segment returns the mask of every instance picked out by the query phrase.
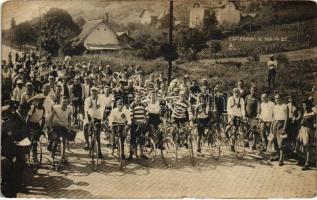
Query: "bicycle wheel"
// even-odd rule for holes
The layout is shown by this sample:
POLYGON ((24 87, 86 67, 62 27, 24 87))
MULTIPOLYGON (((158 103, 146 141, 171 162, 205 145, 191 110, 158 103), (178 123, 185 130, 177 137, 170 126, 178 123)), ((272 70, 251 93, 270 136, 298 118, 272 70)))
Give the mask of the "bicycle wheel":
POLYGON ((234 147, 236 155, 238 159, 242 159, 244 157, 245 153, 245 149, 244 138, 242 134, 236 133, 234 137, 235 137, 235 142, 234 147))
POLYGON ((148 159, 149 163, 153 163, 155 161, 156 157, 156 147, 154 139, 151 137, 146 137, 146 139, 144 140, 146 140, 145 144, 143 148, 143 153, 147 158, 148 156, 148 159))
POLYGON ((193 144, 193 138, 191 134, 190 133, 187 137, 188 144, 188 148, 190 160, 191 163, 194 167, 195 161, 194 157, 193 144))
POLYGON ((210 131, 209 131, 207 136, 207 140, 208 150, 212 158, 217 160, 218 158, 219 160, 221 149, 220 150, 221 145, 221 142, 219 138, 218 139, 218 135, 217 133, 213 133, 210 131))
POLYGON ((161 150, 161 156, 164 163, 167 167, 172 167, 176 164, 177 160, 177 148, 178 148, 173 139, 173 137, 169 136, 168 136, 164 138, 162 142, 163 143, 163 147, 161 150))
POLYGON ((99 155, 98 153, 99 145, 95 137, 93 141, 92 152, 92 157, 93 169, 96 170, 97 170, 97 168, 99 164, 99 155))
POLYGON ((117 158, 119 164, 120 170, 123 166, 122 153, 122 143, 121 138, 116 138, 116 142, 117 158))
POLYGON ((62 147, 63 149, 61 142, 57 140, 55 140, 54 142, 53 140, 52 149, 52 153, 51 153, 53 169, 57 171, 60 169, 62 162, 62 154, 63 150, 62 147))

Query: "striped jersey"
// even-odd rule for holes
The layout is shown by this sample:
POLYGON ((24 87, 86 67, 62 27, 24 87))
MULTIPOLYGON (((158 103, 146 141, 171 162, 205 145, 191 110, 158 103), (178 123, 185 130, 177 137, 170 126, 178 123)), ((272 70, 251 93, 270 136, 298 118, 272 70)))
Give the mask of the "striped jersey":
POLYGON ((172 117, 175 118, 187 118, 188 115, 189 119, 192 119, 192 112, 190 104, 186 100, 180 99, 178 99, 174 101, 172 105, 172 117))
POLYGON ((130 107, 131 117, 132 121, 136 123, 140 123, 145 122, 148 114, 146 108, 147 107, 143 104, 142 103, 138 104, 135 104, 137 103, 133 102, 130 107))

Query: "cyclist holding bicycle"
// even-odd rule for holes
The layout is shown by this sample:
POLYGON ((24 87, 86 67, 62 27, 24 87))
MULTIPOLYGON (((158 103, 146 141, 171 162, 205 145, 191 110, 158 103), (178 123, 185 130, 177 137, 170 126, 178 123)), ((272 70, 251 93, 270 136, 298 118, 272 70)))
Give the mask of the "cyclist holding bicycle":
POLYGON ((100 134, 101 124, 101 120, 103 117, 103 113, 102 104, 98 95, 98 88, 92 86, 91 91, 91 96, 85 99, 84 106, 85 113, 85 117, 84 134, 86 143, 85 150, 89 150, 89 139, 88 126, 92 121, 96 126, 97 131, 96 133, 97 141, 99 145, 98 153, 99 155, 98 156, 99 158, 103 158, 100 147, 100 134))
POLYGON ((33 145, 35 145, 33 149, 33 158, 34 163, 39 163, 36 156, 34 155, 37 155, 37 141, 38 143, 40 137, 43 132, 43 130, 45 122, 45 109, 43 105, 45 99, 44 95, 38 95, 32 99, 38 99, 38 101, 37 105, 31 105, 31 107, 26 118, 27 125, 29 132, 31 141, 33 145))
MULTIPOLYGON (((69 133, 71 125, 72 111, 73 111, 72 107, 68 105, 69 101, 67 96, 62 96, 62 100, 60 105, 54 105, 52 109, 52 112, 50 116, 49 124, 49 128, 53 131, 53 136, 51 137, 55 138, 62 137, 62 141, 64 146, 65 146, 66 142, 66 139, 69 133)), ((62 154, 63 155, 62 159, 62 163, 64 164, 68 164, 68 163, 65 156, 65 148, 64 148, 62 154)), ((52 147, 52 140, 50 140, 49 143, 50 148, 47 149, 51 149, 56 147, 52 147)))
MULTIPOLYGON (((245 105, 244 100, 240 95, 240 91, 238 88, 234 88, 233 91, 233 96, 230 96, 228 99, 227 106, 228 120, 228 124, 225 130, 225 134, 228 139, 229 137, 228 132, 232 127, 236 128, 240 125, 239 121, 240 119, 245 117, 245 105)), ((234 151, 234 143, 232 142, 231 146, 231 150, 234 151)))
POLYGON ((198 97, 199 102, 195 109, 195 118, 197 121, 198 142, 197 145, 197 153, 200 154, 201 154, 201 140, 205 130, 207 128, 211 118, 210 107, 207 103, 205 98, 203 98, 203 94, 200 94, 198 97))
MULTIPOLYGON (((185 125, 186 123, 190 122, 190 126, 193 127, 193 115, 190 103, 188 102, 186 98, 185 93, 182 89, 179 94, 179 97, 173 102, 171 106, 172 114, 172 118, 176 125, 176 126, 173 131, 174 134, 181 125, 185 125)), ((184 145, 187 146, 187 144, 185 141, 184 145)))
POLYGON ((249 124, 251 125, 251 129, 247 136, 248 136, 249 139, 253 140, 252 150, 255 150, 256 148, 256 138, 255 133, 257 126, 258 121, 257 121, 259 110, 259 102, 256 96, 256 86, 254 85, 252 85, 250 89, 250 94, 246 96, 245 101, 245 110, 246 116, 248 119, 249 124))
POLYGON ((138 93, 136 93, 135 100, 131 105, 130 108, 132 122, 131 126, 131 130, 130 151, 130 155, 128 159, 128 160, 132 160, 132 157, 136 150, 138 145, 137 140, 139 140, 140 149, 141 149, 140 153, 140 157, 144 159, 148 159, 147 158, 143 153, 143 148, 145 141, 142 141, 141 138, 143 136, 147 133, 148 129, 148 115, 146 107, 141 101, 141 95, 138 93))
MULTIPOLYGON (((122 150, 121 148, 122 156, 121 154, 122 159, 125 159, 124 148, 124 141, 129 130, 131 125, 131 117, 130 119, 131 114, 129 110, 124 107, 123 100, 121 99, 117 99, 116 104, 116 108, 114 108, 111 112, 109 116, 109 126, 112 131, 113 136, 115 133, 115 131, 119 131, 118 135, 122 136, 121 137, 122 145, 122 150), (114 130, 114 126, 116 126, 119 128, 115 129, 114 130)), ((114 137, 112 137, 112 144, 114 144, 114 137)), ((111 150, 114 152, 114 149, 111 150)), ((113 145, 112 145, 113 147, 115 146, 113 145)))

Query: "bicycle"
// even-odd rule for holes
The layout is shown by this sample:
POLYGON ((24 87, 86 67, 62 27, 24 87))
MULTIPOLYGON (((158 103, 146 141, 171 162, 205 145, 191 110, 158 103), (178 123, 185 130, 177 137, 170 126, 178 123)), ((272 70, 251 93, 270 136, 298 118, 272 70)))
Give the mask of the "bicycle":
MULTIPOLYGON (((37 169, 42 163, 42 159, 43 155, 42 150, 41 134, 38 141, 33 139, 32 138, 30 148, 29 152, 30 152, 28 156, 28 162, 30 166, 35 166, 37 169)), ((34 133, 30 135, 34 135, 36 130, 31 129, 30 132, 31 134, 32 132, 34 133)))
MULTIPOLYGON (((163 144, 167 142, 168 140, 168 145, 171 145, 172 148, 175 149, 175 160, 173 161, 171 166, 173 166, 177 163, 178 155, 177 151, 182 147, 184 146, 186 147, 188 151, 191 164, 194 166, 195 162, 193 146, 193 134, 192 136, 193 127, 189 127, 188 125, 178 124, 180 125, 173 124, 170 133, 164 136, 164 142, 163 144), (171 140, 173 140, 173 143, 171 143, 171 140)), ((164 152, 162 156, 164 162, 164 152)), ((167 166, 171 167, 168 165, 167 165, 167 166)))
POLYGON ((93 169, 96 170, 97 170, 97 166, 98 168, 100 158, 99 157, 99 152, 98 150, 100 149, 99 144, 97 140, 97 135, 98 127, 97 129, 98 123, 94 122, 91 122, 88 127, 89 139, 88 137, 89 149, 89 156, 90 156, 92 160, 91 161, 93 165, 93 169))
POLYGON ((176 164, 177 160, 177 147, 174 141, 173 136, 173 132, 172 134, 173 128, 173 124, 168 122, 167 119, 163 118, 163 122, 161 126, 160 126, 162 131, 163 137, 161 142, 162 144, 161 153, 161 157, 164 163, 167 167, 172 167, 176 164))
POLYGON ((205 128, 202 140, 202 145, 206 145, 207 146, 207 150, 212 158, 216 160, 218 160, 220 156, 221 152, 221 137, 218 121, 214 120, 215 121, 210 121, 207 127, 205 128), (207 132, 206 130, 207 128, 207 132))
POLYGON ((57 136, 57 134, 53 132, 52 141, 52 149, 51 154, 53 169, 57 171, 58 171, 61 169, 63 162, 63 161, 65 158, 65 150, 66 138, 64 138, 61 136, 57 136))
MULTIPOLYGON (((140 135, 136 140, 136 149, 135 153, 138 158, 138 150, 143 153, 144 156, 148 158, 149 164, 153 163, 155 161, 156 157, 156 144, 154 138, 154 134, 149 131, 148 131, 144 134, 140 134, 140 135)), ((145 127, 140 125, 139 124, 137 128, 136 132, 137 131, 140 129, 144 129, 145 127)))
POLYGON ((117 159, 119 164, 119 168, 122 169, 123 165, 123 158, 124 154, 123 145, 123 132, 126 127, 126 125, 124 124, 113 124, 112 127, 113 133, 112 131, 111 137, 112 153, 117 159), (115 151, 116 149, 116 153, 115 151))
POLYGON ((243 158, 245 154, 245 147, 244 138, 245 136, 242 125, 242 124, 246 122, 239 117, 235 117, 227 124, 230 124, 231 122, 235 122, 231 125, 230 129, 227 130, 228 135, 225 136, 225 138, 221 138, 221 146, 224 145, 233 147, 232 151, 234 151, 238 159, 243 159, 243 158))
POLYGON ((260 122, 261 123, 260 119, 256 118, 254 119, 250 119, 253 121, 244 121, 242 122, 245 130, 246 136, 247 141, 250 149, 253 150, 257 149, 256 148, 256 145, 259 144, 262 146, 262 150, 264 146, 263 147, 263 143, 261 136, 260 137, 260 132, 257 130, 259 126, 260 122))

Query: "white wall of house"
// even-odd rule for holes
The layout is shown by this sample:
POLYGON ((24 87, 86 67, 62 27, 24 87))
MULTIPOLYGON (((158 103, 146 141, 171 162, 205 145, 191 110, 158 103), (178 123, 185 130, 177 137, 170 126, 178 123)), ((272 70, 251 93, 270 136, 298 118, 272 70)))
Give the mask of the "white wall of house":
POLYGON ((142 16, 141 18, 140 16, 140 23, 146 26, 151 25, 152 23, 152 17, 151 17, 153 14, 146 10, 142 16))
POLYGON ((103 23, 101 23, 88 35, 84 42, 85 46, 88 45, 119 45, 119 42, 116 35, 111 28, 107 25, 103 23))
POLYGON ((225 6, 225 7, 217 9, 216 13, 216 17, 218 21, 219 25, 229 25, 227 26, 238 25, 240 22, 240 11, 235 7, 234 3, 230 2, 228 2, 225 6))
POLYGON ((203 22, 204 24, 205 13, 205 9, 203 8, 192 8, 190 11, 189 23, 189 27, 192 28, 200 28, 204 25, 203 22))

